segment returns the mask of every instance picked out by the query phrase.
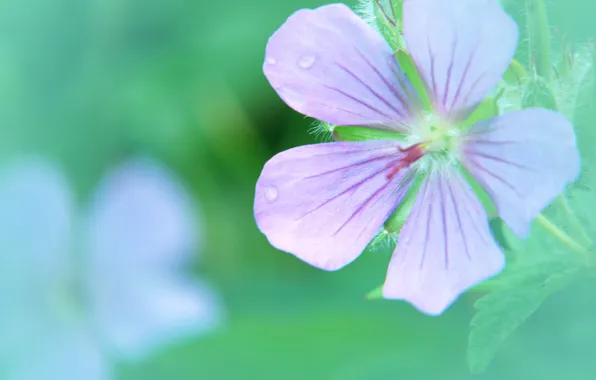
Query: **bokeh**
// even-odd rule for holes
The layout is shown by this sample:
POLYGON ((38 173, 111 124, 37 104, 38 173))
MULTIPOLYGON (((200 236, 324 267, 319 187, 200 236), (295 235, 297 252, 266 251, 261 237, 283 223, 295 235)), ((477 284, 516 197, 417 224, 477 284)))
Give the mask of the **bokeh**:
MULTIPOLYGON (((390 252, 374 249, 340 272, 325 273, 271 247, 255 225, 252 210, 255 184, 264 163, 277 152, 318 140, 310 131, 313 121, 289 109, 270 87, 261 71, 267 39, 294 10, 325 4, 320 0, 224 0, 5 0, 0 3, 0 165, 7 165, 32 156, 49 160, 62 172, 73 192, 73 207, 84 212, 93 202, 98 187, 111 172, 135 157, 149 157, 167 169, 193 201, 192 211, 200 222, 193 224, 200 242, 192 247, 195 257, 183 268, 218 294, 219 321, 211 328, 175 337, 140 358, 111 357, 113 378, 128 380, 310 379, 339 380, 384 379, 591 379, 596 370, 596 297, 593 283, 581 282, 552 296, 504 345, 485 374, 471 375, 466 365, 466 346, 476 293, 466 294, 441 317, 427 317, 401 301, 365 300, 366 293, 382 284, 390 252)), ((547 3, 556 47, 563 48, 563 41, 590 41, 596 38, 593 21, 596 5, 592 0, 552 0, 547 3)), ((585 131, 596 127, 594 93, 583 93, 574 124, 585 131)), ((524 22, 523 0, 502 2, 522 26, 524 22)), ((91 366, 82 380, 100 378, 91 366)), ((0 324, 5 320, 7 304, 0 302, 0 324)), ((1 363, 0 380, 7 376, 9 364, 1 363)), ((588 131, 579 147, 590 147, 588 131)), ((519 57, 528 57, 522 40, 519 57)), ((106 270, 104 275, 109 282, 114 273, 106 270)), ((13 291, 5 286, 0 293, 13 291)), ((24 235, 13 239, 30 239, 24 235)))

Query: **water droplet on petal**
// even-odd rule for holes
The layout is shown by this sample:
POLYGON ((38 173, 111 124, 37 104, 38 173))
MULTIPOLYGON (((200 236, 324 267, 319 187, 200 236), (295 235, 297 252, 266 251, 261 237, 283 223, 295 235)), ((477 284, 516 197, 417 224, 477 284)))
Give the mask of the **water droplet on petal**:
POLYGON ((299 59, 298 64, 302 69, 310 69, 314 64, 316 60, 316 56, 312 55, 307 55, 303 56, 299 59))
POLYGON ((266 59, 266 63, 270 65, 275 65, 277 62, 275 58, 271 57, 267 57, 266 59))
POLYGON ((267 202, 271 203, 275 202, 278 198, 279 194, 278 188, 272 185, 269 185, 265 187, 264 191, 264 195, 267 202))

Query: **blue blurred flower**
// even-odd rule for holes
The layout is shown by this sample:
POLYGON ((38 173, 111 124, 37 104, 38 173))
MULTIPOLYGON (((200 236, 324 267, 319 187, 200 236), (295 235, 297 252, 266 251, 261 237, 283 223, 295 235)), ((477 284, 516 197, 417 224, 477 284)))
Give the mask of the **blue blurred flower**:
POLYGON ((114 171, 102 182, 83 216, 76 213, 70 188, 59 170, 46 161, 33 159, 0 170, 0 338, 0 359, 5 373, 0 372, 0 378, 12 380, 90 380, 111 378, 109 359, 138 359, 166 345, 208 330, 216 326, 221 317, 221 308, 217 297, 208 286, 183 272, 199 242, 199 227, 191 201, 184 189, 164 168, 147 159, 134 159, 114 171))

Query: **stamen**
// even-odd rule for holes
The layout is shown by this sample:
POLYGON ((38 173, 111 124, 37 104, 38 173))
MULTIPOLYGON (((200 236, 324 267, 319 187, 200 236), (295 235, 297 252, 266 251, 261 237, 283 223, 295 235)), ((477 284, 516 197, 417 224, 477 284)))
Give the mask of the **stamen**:
POLYGON ((395 160, 390 165, 394 165, 391 170, 387 175, 387 179, 390 180, 403 169, 408 167, 422 157, 425 153, 421 147, 420 143, 411 146, 405 149, 399 148, 400 153, 406 154, 405 156, 395 160))

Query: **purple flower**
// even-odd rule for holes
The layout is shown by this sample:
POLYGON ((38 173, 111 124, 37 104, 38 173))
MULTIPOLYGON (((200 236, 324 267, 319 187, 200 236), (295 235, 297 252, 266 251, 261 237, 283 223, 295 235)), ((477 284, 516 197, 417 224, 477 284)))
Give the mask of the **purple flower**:
POLYGON ((504 267, 504 257, 491 235, 485 210, 461 173, 463 167, 485 188, 505 223, 520 237, 527 236, 533 218, 579 174, 579 158, 572 125, 559 113, 537 108, 514 112, 480 122, 467 129, 461 128, 462 123, 498 82, 512 59, 518 38, 517 26, 494 0, 405 0, 403 11, 405 42, 427 89, 434 110, 426 111, 385 40, 345 5, 336 4, 295 12, 268 42, 264 71, 273 88, 290 107, 306 115, 333 124, 347 126, 355 125, 395 131, 407 135, 406 140, 336 142, 298 147, 278 154, 266 164, 257 184, 254 210, 257 223, 272 245, 322 269, 336 271, 356 259, 409 191, 416 177, 423 179, 393 254, 383 288, 384 298, 407 300, 424 313, 439 315, 467 288, 499 272, 504 267))
POLYGON ((189 197, 185 190, 166 169, 147 159, 138 159, 128 162, 107 176, 93 197, 88 212, 81 215, 76 212, 71 191, 62 173, 45 160, 33 159, 0 170, 0 319, 0 378, 14 380, 44 379, 53 380, 105 380, 113 377, 108 358, 139 359, 167 345, 213 328, 220 318, 220 303, 209 286, 185 273, 184 268, 199 244, 199 225, 189 197))

